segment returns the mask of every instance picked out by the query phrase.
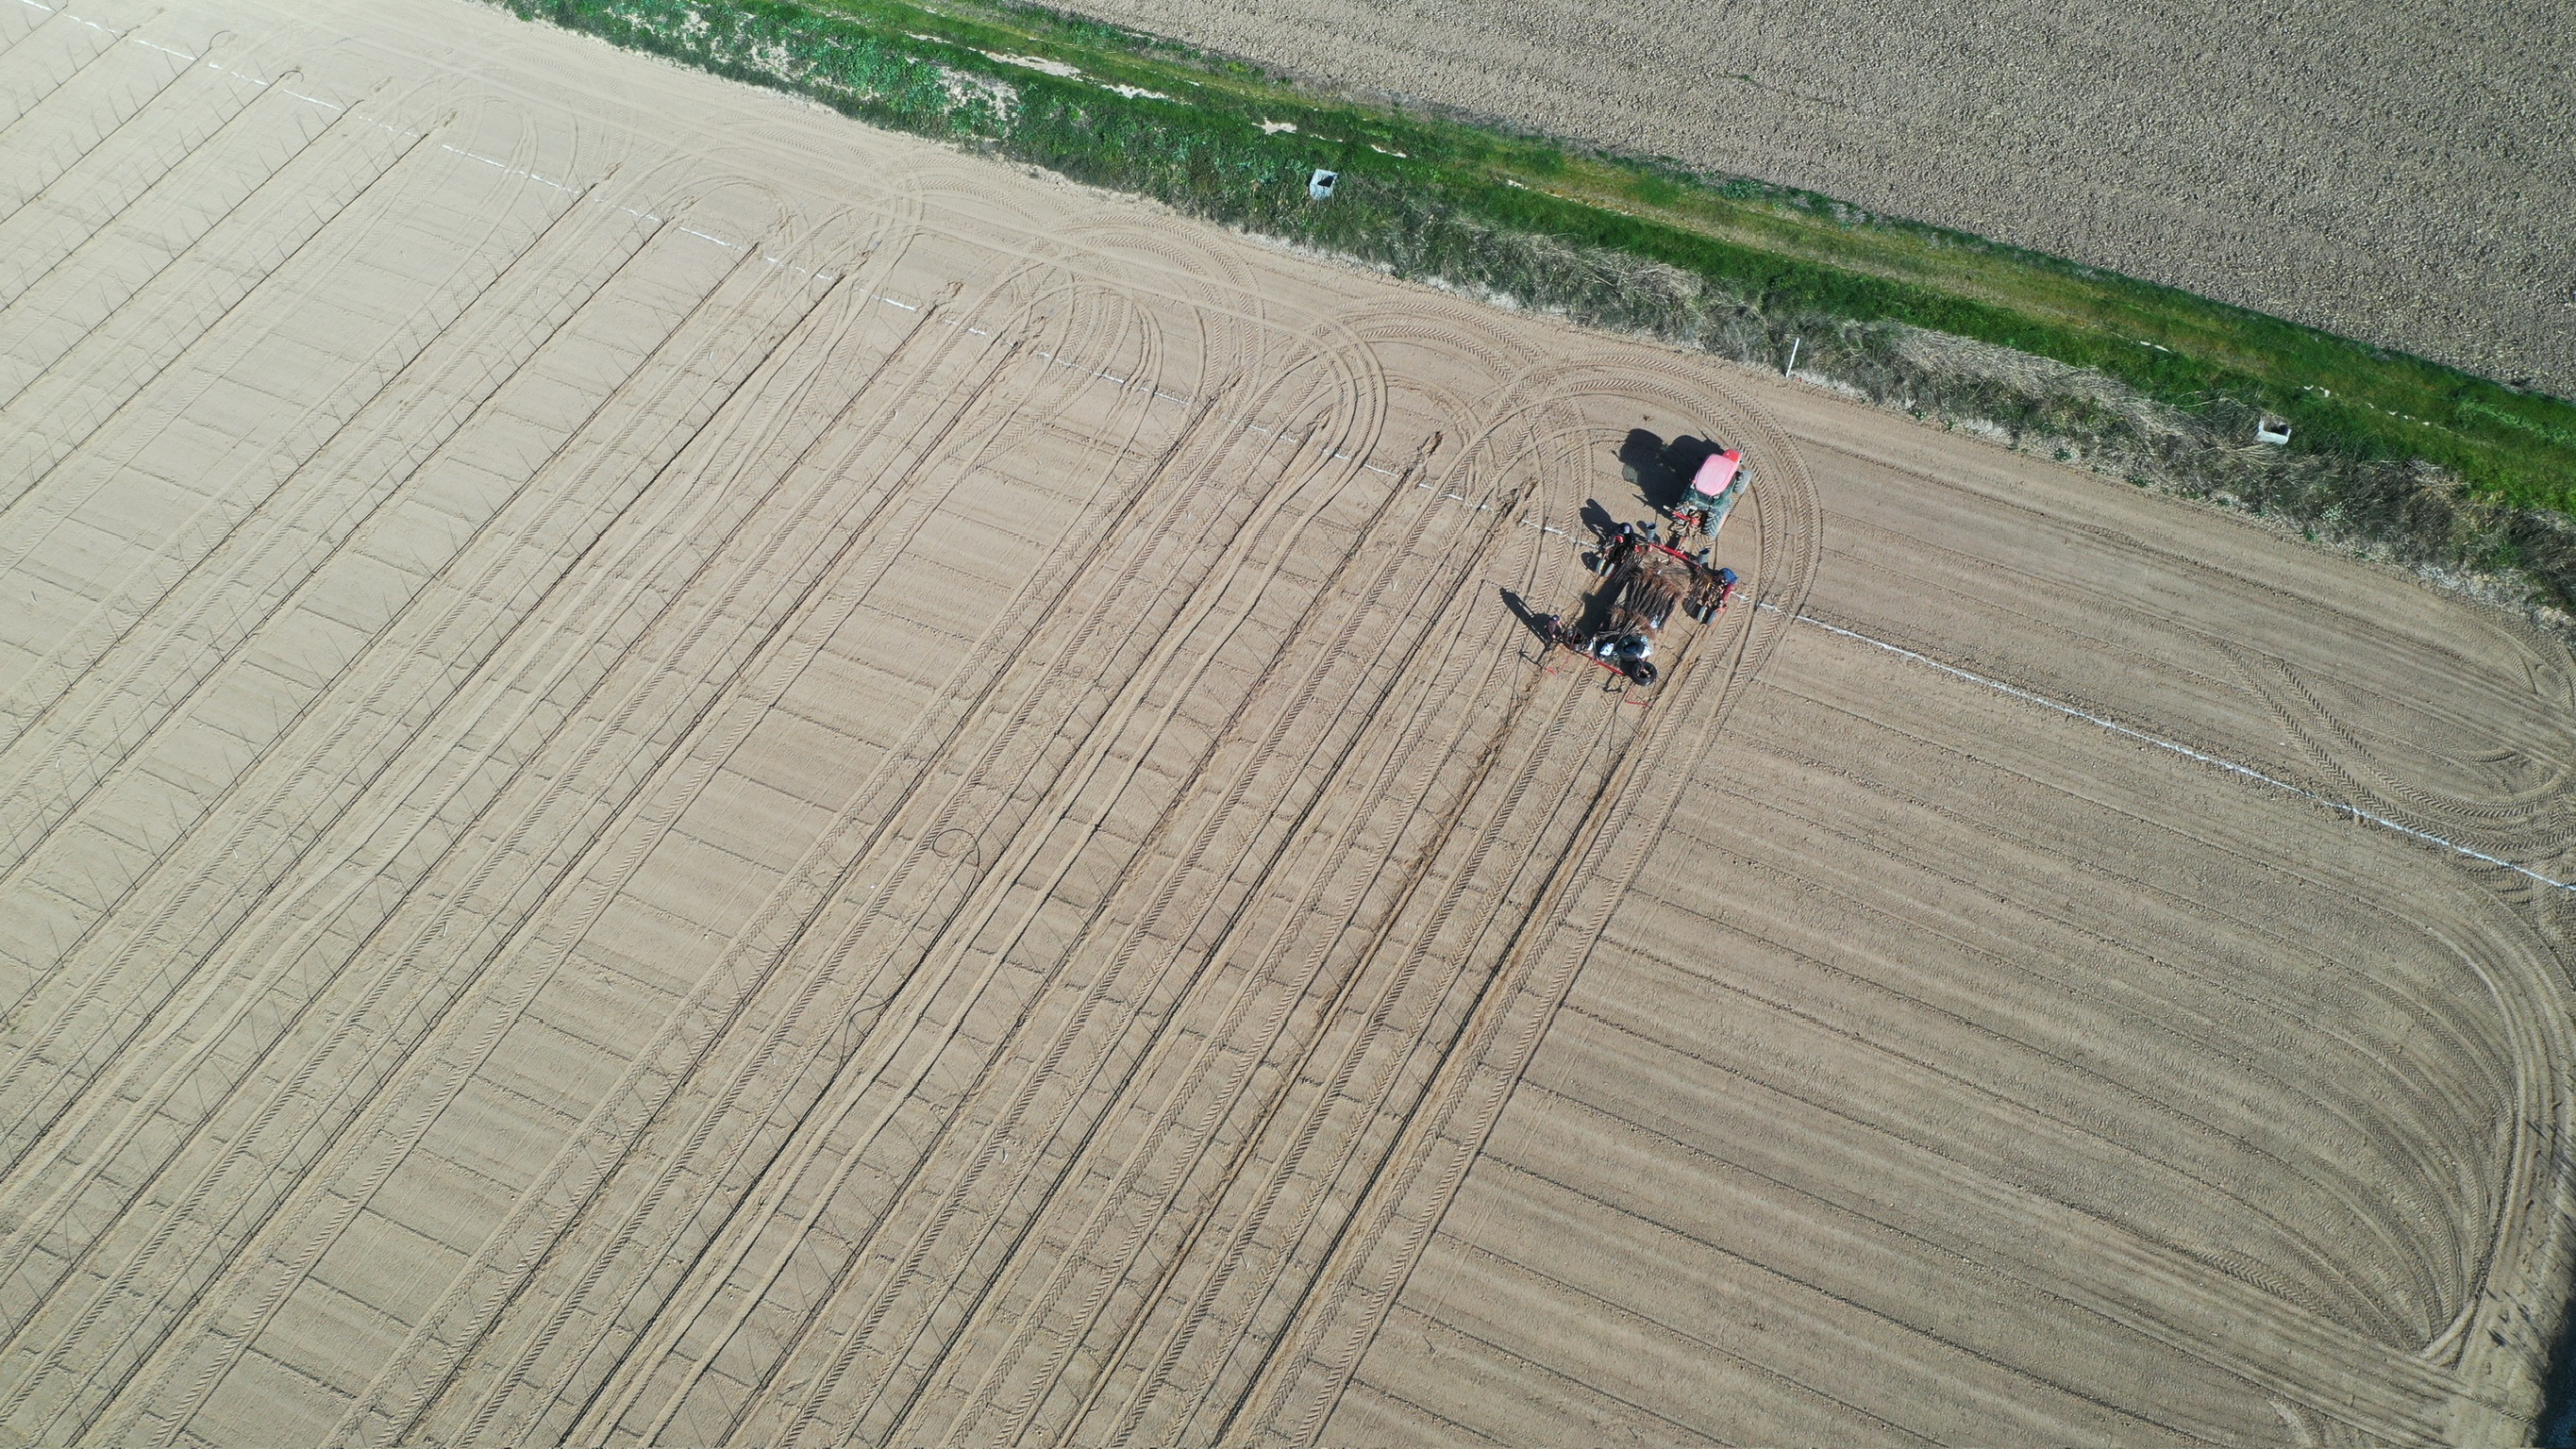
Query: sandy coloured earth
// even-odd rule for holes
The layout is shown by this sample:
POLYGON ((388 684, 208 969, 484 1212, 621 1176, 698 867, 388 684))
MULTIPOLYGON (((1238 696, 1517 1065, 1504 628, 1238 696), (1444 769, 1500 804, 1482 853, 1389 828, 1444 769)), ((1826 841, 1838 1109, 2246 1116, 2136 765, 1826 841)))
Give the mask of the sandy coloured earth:
POLYGON ((1702 359, 1469 306, 457 3, 9 0, 0 35, 0 1440, 20 1444, 2092 1442, 2432 1443, 2525 1437, 2567 1284, 2573 666, 2565 649, 2398 577, 2085 474, 1702 359), (1678 440, 1741 444, 1757 481, 1718 549, 1747 587, 1711 624, 1676 623, 1651 695, 1537 643, 1521 614, 1576 602, 1589 515, 1641 518, 1678 440))
POLYGON ((2576 25, 2561 0, 2219 6, 2179 0, 2095 0, 2004 6, 1969 0, 1064 0, 1064 7, 1353 89, 1436 103, 1536 131, 1820 192, 1875 211, 1927 221, 2182 288, 2498 378, 2576 397, 2576 58, 2576 25))

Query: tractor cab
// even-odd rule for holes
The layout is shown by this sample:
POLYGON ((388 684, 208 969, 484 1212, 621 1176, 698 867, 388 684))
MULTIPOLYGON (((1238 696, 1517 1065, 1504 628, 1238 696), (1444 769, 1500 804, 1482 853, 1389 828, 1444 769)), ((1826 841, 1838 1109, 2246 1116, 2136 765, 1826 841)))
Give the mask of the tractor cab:
POLYGON ((1713 545, 1728 516, 1750 482, 1750 470, 1745 468, 1741 449, 1729 449, 1710 455, 1698 467, 1680 499, 1670 511, 1678 533, 1685 534, 1694 530, 1705 535, 1713 545))

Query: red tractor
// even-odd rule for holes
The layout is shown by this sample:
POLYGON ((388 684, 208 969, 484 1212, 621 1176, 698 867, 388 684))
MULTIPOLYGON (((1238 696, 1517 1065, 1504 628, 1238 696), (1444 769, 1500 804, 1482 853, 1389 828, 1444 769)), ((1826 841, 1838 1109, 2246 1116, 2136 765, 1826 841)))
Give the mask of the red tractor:
POLYGON ((1682 497, 1669 511, 1675 525, 1677 542, 1694 530, 1705 535, 1713 546, 1725 521, 1751 481, 1751 471, 1744 466, 1741 449, 1730 449, 1710 455, 1700 464, 1682 497))

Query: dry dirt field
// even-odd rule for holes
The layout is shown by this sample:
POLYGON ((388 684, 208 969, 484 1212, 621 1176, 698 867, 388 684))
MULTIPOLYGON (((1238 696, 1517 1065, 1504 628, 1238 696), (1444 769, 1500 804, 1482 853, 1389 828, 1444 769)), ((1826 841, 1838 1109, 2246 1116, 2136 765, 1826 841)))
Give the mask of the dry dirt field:
POLYGON ((2562 0, 2420 0, 2402 5, 2337 0, 2276 7, 2128 0, 1999 6, 1974 0, 1318 0, 1060 0, 1062 6, 1353 88, 1423 99, 1546 132, 1822 192, 1867 208, 1958 228, 2244 305, 2508 380, 2530 376, 2561 396, 2576 393, 2576 138, 2576 20, 2562 0))
POLYGON ((2571 891, 2461 852, 2570 880, 2576 674, 2565 651, 2401 580, 2198 511, 1787 385, 1339 270, 465 5, 375 0, 6 1, 0 53, 0 1441, 31 1444, 2420 1443, 2521 1437, 2567 1285, 2571 891), (1749 593, 1683 640, 1651 705, 1534 646, 1510 602, 1571 603, 1586 501, 1641 515, 1622 457, 1686 435, 1746 445, 1760 478, 1724 547, 1749 593))

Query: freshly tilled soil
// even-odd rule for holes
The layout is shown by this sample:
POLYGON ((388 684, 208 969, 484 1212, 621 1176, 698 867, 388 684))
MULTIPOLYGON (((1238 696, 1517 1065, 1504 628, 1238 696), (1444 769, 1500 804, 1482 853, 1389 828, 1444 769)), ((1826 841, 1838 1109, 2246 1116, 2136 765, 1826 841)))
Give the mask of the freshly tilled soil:
POLYGON ((2572 663, 2560 647, 2397 577, 2192 508, 1801 387, 1343 269, 474 7, 358 0, 85 1, 0 22, 0 786, 0 1441, 121 1443, 2314 1442, 2525 1438, 2566 1275, 2572 663), (1743 446, 1755 478, 1716 549, 1745 587, 1717 620, 1667 629, 1651 695, 1542 643, 1530 615, 1576 607, 1595 525, 1635 518, 1709 442, 1743 446))

